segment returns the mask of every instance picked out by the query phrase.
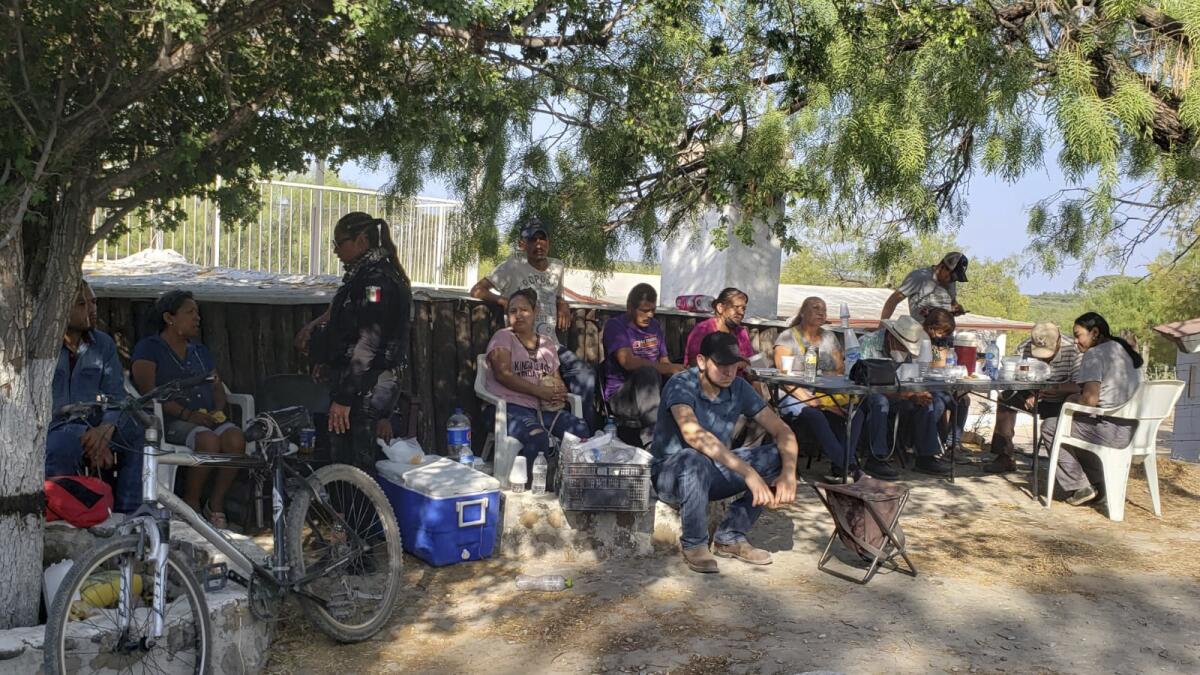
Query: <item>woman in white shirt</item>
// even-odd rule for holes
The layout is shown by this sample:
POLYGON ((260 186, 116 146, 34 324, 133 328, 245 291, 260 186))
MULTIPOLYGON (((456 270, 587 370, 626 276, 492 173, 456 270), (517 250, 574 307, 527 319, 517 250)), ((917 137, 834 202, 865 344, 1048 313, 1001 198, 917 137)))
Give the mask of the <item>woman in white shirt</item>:
MULTIPOLYGON (((784 385, 783 389, 786 395, 780 403, 779 412, 798 433, 801 425, 814 437, 823 454, 832 462, 832 475, 840 477, 848 459, 851 472, 858 467, 854 451, 847 452, 845 437, 846 422, 842 406, 844 402, 797 385, 784 385)), ((817 349, 819 374, 839 376, 844 370, 844 358, 842 348, 834 333, 825 327, 828 309, 823 299, 813 296, 804 300, 791 324, 781 332, 774 344, 773 356, 776 368, 783 370, 784 357, 793 357, 793 369, 800 370, 808 350, 817 349)), ((863 414, 856 414, 852 422, 850 449, 854 448, 863 422, 863 414)))
MULTIPOLYGON (((1142 357, 1127 341, 1112 334, 1106 319, 1094 312, 1088 312, 1076 319, 1073 328, 1074 338, 1082 358, 1077 380, 1082 392, 1069 397, 1066 401, 1106 409, 1116 408, 1130 400, 1137 391, 1141 377, 1139 370, 1143 363, 1142 357)), ((1084 505, 1099 497, 1103 478, 1102 467, 1091 452, 1078 455, 1065 443, 1059 455, 1056 482, 1061 489, 1069 493, 1067 504, 1084 505)), ((1073 421, 1070 437, 1107 446, 1120 447, 1128 443, 1137 425, 1136 421, 1097 416, 1077 415, 1073 421)), ((1058 417, 1044 419, 1042 430, 1042 444, 1048 448, 1053 443, 1058 417)))

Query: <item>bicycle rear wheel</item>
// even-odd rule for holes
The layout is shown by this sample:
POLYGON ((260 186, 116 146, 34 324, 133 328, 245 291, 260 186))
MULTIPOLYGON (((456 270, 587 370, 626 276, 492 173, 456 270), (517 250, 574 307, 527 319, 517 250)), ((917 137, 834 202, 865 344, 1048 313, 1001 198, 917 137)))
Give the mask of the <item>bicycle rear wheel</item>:
POLYGON ((318 469, 309 479, 322 497, 318 501, 309 490, 298 490, 288 511, 287 542, 294 580, 312 577, 299 585, 312 598, 301 593, 298 597, 317 627, 331 637, 342 642, 359 642, 376 634, 390 618, 398 592, 402 562, 401 537, 392 507, 375 481, 363 471, 349 465, 333 464, 318 469))
POLYGON ((182 555, 175 551, 169 553, 167 566, 164 635, 156 639, 152 636, 154 562, 139 554, 141 536, 131 535, 111 540, 91 550, 85 558, 74 565, 63 581, 49 611, 45 632, 44 659, 46 673, 55 674, 105 672, 202 674, 209 671, 212 645, 210 620, 203 590, 182 555), (120 597, 124 592, 126 606, 132 609, 132 616, 124 629, 119 618, 120 597), (133 584, 122 585, 120 580, 126 573, 133 584))

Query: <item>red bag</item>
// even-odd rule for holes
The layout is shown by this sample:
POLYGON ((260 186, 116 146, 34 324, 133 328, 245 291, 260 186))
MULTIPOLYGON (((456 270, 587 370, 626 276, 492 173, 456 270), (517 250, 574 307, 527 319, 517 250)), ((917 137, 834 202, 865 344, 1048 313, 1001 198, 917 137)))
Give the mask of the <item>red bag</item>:
POLYGON ((73 526, 81 528, 91 527, 105 521, 112 512, 114 502, 111 486, 98 477, 67 475, 46 478, 44 486, 47 504, 46 513, 46 521, 63 520, 73 526))

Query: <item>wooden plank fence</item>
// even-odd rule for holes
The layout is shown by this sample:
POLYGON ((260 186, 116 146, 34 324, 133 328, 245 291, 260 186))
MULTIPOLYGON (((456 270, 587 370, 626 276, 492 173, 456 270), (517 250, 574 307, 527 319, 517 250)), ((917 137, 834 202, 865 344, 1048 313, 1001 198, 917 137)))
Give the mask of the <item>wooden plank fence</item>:
MULTIPOLYGON (((401 383, 420 403, 423 411, 418 420, 418 441, 427 452, 445 453, 445 424, 455 407, 462 407, 473 420, 476 450, 487 436, 479 403, 473 392, 477 354, 483 353, 492 334, 503 326, 503 316, 474 299, 438 297, 422 299, 419 294, 414 303, 409 365, 401 383)), ((259 385, 268 375, 306 373, 310 365, 306 357, 292 349, 292 339, 301 327, 324 311, 325 304, 257 304, 200 300, 202 339, 212 353, 219 372, 234 392, 257 394, 259 385)), ((149 330, 146 321, 154 300, 102 296, 98 302, 99 327, 114 336, 126 366, 133 346, 149 330)), ((595 366, 602 358, 601 329, 606 319, 624 311, 620 306, 572 306, 573 319, 569 328, 559 336, 579 356, 595 366)), ((701 316, 665 310, 659 313, 671 360, 681 362, 688 333, 701 316)), ((769 353, 778 331, 776 326, 747 325, 756 349, 769 353)))

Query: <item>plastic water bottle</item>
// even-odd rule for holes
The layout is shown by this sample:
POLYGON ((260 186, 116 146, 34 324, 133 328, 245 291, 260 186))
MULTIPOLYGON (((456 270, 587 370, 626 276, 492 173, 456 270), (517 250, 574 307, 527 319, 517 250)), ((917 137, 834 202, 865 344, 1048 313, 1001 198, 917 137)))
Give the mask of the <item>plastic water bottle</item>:
POLYGON ((469 418, 460 407, 456 409, 447 422, 447 445, 450 456, 456 458, 461 463, 469 466, 473 465, 474 458, 471 446, 471 423, 469 418))
POLYGON ((984 374, 993 380, 998 378, 999 358, 999 348, 994 338, 989 340, 985 349, 985 359, 984 374))
POLYGON ((818 373, 819 351, 815 345, 807 348, 804 358, 804 365, 803 378, 809 381, 816 381, 818 373))
POLYGON ((699 294, 683 295, 677 296, 675 302, 676 308, 682 311, 686 311, 704 313, 711 313, 713 310, 715 299, 711 296, 699 294))
POLYGON ((948 369, 957 366, 957 355, 953 348, 946 351, 945 362, 945 367, 948 369))
POLYGON ((612 438, 616 439, 617 429, 615 421, 612 417, 608 417, 606 423, 603 430, 604 434, 610 434, 612 438))
POLYGON ((861 350, 859 342, 855 333, 850 327, 849 323, 850 317, 849 309, 847 303, 841 303, 841 322, 843 330, 844 340, 844 373, 847 378, 849 377, 854 365, 861 357, 861 350))
POLYGON ((533 464, 531 493, 534 495, 546 495, 548 468, 548 463, 543 452, 539 452, 533 464))
POLYGON ((571 579, 567 579, 560 575, 519 575, 516 581, 518 590, 529 591, 547 591, 551 592, 564 590, 572 587, 573 583, 571 579))

